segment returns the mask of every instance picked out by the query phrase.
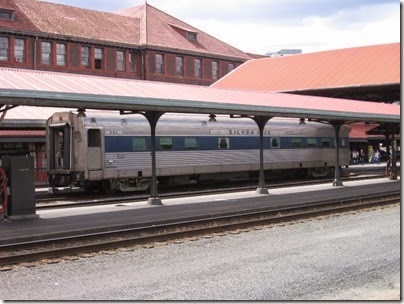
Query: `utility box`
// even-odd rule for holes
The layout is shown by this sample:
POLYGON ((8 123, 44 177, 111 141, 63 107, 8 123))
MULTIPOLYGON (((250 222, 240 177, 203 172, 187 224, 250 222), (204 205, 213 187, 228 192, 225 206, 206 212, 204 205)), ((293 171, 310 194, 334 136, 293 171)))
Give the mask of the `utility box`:
POLYGON ((8 218, 13 219, 23 219, 37 217, 36 213, 35 198, 34 173, 34 160, 32 156, 4 156, 1 160, 1 165, 5 170, 7 175, 9 192, 7 214, 8 218))

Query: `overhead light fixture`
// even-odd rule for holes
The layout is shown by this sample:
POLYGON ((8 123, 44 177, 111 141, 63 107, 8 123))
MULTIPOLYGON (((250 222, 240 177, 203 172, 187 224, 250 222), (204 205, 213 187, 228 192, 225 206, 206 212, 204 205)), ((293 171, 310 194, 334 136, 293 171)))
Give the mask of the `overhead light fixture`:
POLYGON ((86 111, 85 109, 81 108, 80 107, 77 111, 78 113, 77 117, 81 118, 86 117, 85 111, 86 111))
POLYGON ((216 115, 214 114, 210 114, 209 117, 209 122, 217 122, 216 117, 216 115))
POLYGON ((306 123, 305 122, 305 118, 300 118, 299 123, 299 125, 305 125, 306 123))

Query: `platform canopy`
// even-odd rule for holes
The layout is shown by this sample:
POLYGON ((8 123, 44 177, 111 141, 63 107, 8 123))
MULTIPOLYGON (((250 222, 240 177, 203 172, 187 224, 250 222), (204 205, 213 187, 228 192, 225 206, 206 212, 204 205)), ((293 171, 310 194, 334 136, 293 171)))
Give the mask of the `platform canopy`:
POLYGON ((265 57, 247 61, 232 72, 221 78, 211 86, 216 88, 254 90, 258 91, 290 93, 304 95, 345 98, 359 100, 368 100, 392 103, 400 100, 401 62, 401 45, 399 42, 386 44, 355 47, 276 57, 265 57))
POLYGON ((7 68, 0 68, 0 105, 22 105, 48 107, 54 107, 135 111, 149 111, 190 113, 251 115, 304 118, 345 121, 366 121, 400 123, 400 106, 396 105, 366 102, 350 100, 296 95, 292 94, 263 92, 229 89, 222 89, 200 86, 122 79, 72 74, 7 68))

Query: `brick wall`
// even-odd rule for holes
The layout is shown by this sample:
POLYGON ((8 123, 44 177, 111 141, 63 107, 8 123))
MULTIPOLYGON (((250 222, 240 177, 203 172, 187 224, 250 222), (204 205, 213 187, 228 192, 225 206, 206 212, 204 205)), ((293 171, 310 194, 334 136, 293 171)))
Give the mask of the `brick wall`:
MULTIPOLYGON (((7 37, 9 40, 9 56, 8 60, 0 60, 0 66, 28 69, 32 69, 94 75, 112 77, 142 79, 143 75, 143 69, 145 72, 144 79, 147 80, 178 83, 202 85, 208 86, 217 80, 212 79, 212 58, 200 57, 181 54, 177 54, 164 51, 159 52, 150 50, 145 50, 145 68, 142 67, 142 58, 141 51, 137 49, 121 48, 110 46, 103 46, 67 41, 58 41, 50 39, 41 38, 37 39, 33 37, 8 35, 0 33, 0 37, 7 37), (15 38, 24 39, 25 43, 25 55, 23 61, 19 62, 15 60, 14 51, 14 44, 15 38), (42 61, 42 42, 47 42, 51 43, 52 57, 52 64, 44 64, 42 61), (66 45, 66 64, 62 66, 56 64, 57 61, 56 48, 57 43, 66 45), (81 46, 85 46, 90 48, 90 66, 86 67, 82 66, 81 57, 81 46), (103 51, 103 60, 101 69, 95 69, 94 48, 101 48, 103 51), (123 51, 125 60, 125 71, 117 71, 117 51, 123 51), (162 54, 164 58, 164 73, 156 73, 156 53, 162 54), (180 55, 183 59, 183 76, 176 75, 176 57, 180 55), (134 52, 137 63, 137 71, 130 71, 129 62, 129 52, 134 52), (201 76, 196 78, 195 74, 195 59, 201 60, 201 76)), ((218 62, 218 78, 227 74, 230 61, 220 60, 214 60, 218 62)), ((236 68, 242 62, 231 62, 236 68)))

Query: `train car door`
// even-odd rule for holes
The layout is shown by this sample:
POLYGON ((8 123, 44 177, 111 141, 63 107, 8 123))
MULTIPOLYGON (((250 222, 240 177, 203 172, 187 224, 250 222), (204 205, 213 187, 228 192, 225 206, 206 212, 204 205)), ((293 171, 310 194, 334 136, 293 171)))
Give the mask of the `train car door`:
POLYGON ((58 169, 71 170, 71 130, 70 126, 66 123, 62 123, 60 124, 52 124, 49 126, 50 138, 50 144, 49 169, 58 169))
POLYGON ((88 143, 87 156, 88 170, 101 170, 102 168, 102 161, 101 140, 101 130, 99 129, 88 129, 88 135, 87 133, 88 143))

